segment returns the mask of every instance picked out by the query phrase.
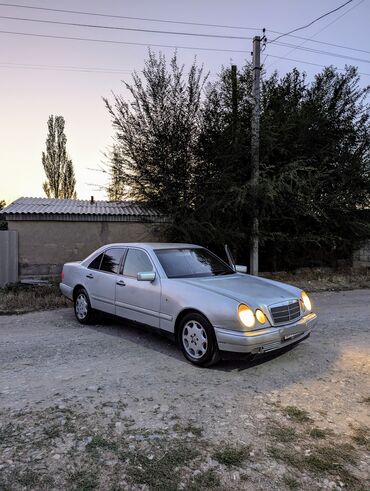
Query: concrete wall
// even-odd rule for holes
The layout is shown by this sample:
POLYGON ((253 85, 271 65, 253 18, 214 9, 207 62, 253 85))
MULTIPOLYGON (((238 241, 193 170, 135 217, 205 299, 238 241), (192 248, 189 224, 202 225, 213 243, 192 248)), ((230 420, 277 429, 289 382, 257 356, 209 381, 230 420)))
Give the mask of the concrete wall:
POLYGON ((18 231, 19 243, 19 275, 21 279, 34 276, 43 276, 58 275, 64 263, 83 259, 96 249, 105 244, 119 242, 160 241, 157 224, 130 222, 85 222, 51 221, 14 221, 8 220, 8 230, 18 231))
POLYGON ((370 241, 368 241, 363 244, 361 248, 356 251, 353 255, 353 267, 358 268, 370 268, 370 241))
POLYGON ((16 231, 0 231, 0 287, 4 287, 7 283, 16 283, 18 280, 18 237, 16 231))

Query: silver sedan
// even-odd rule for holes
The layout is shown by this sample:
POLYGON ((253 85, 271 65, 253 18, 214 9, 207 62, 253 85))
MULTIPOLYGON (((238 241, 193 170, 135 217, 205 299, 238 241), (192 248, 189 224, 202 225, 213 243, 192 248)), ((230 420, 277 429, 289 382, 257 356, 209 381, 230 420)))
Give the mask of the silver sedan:
POLYGON ((295 287, 282 283, 246 274, 244 267, 229 265, 205 248, 190 244, 158 243, 119 243, 103 246, 81 262, 66 263, 63 268, 60 286, 62 293, 74 302, 75 315, 79 322, 85 324, 93 322, 97 310, 172 333, 179 344, 185 357, 196 365, 209 366, 218 361, 224 352, 249 353, 260 353, 272 351, 303 340, 309 336, 317 316, 312 310, 311 301, 305 292, 295 287))

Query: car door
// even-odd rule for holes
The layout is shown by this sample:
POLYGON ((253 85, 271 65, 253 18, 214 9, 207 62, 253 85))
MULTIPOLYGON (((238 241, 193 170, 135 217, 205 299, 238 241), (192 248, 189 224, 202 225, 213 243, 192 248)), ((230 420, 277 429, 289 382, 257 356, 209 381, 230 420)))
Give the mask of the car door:
POLYGON ((86 276, 87 278, 87 289, 92 307, 98 310, 112 314, 115 314, 115 300, 116 282, 121 265, 122 259, 126 250, 122 248, 110 248, 106 250, 99 256, 93 260, 89 267, 89 271, 86 276))
POLYGON ((159 327, 159 319, 161 286, 160 279, 157 273, 154 281, 138 281, 137 274, 156 270, 149 256, 145 250, 137 248, 128 248, 124 261, 122 269, 122 274, 117 278, 116 287, 116 315, 155 327, 159 327))

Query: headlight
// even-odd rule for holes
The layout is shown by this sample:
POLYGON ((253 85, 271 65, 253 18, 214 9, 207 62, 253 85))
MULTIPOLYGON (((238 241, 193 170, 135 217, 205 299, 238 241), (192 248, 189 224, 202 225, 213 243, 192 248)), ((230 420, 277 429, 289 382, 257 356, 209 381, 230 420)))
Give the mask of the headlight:
POLYGON ((302 290, 301 297, 301 298, 303 302, 304 306, 307 311, 310 311, 312 307, 311 301, 310 300, 307 294, 303 291, 302 290))
POLYGON ((265 314, 261 311, 263 310, 258 309, 255 311, 255 315, 257 320, 260 324, 265 324, 267 320, 265 314))
POLYGON ((240 304, 238 308, 238 315, 240 320, 245 327, 252 328, 255 324, 255 317, 253 312, 251 308, 248 306, 244 304, 240 304))

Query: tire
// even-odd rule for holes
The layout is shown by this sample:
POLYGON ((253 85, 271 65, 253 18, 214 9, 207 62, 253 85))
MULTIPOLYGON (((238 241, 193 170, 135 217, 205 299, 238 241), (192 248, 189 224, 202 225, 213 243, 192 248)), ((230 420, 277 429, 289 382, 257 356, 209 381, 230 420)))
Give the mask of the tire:
POLYGON ((79 323, 87 325, 93 323, 95 319, 95 313, 91 306, 88 294, 84 288, 80 288, 77 292, 74 299, 74 310, 76 318, 79 323))
POLYGON ((220 358, 217 342, 213 327, 207 319, 201 314, 194 312, 186 315, 181 321, 178 334, 178 340, 182 351, 186 359, 195 365, 199 366, 208 367, 218 362, 220 358))

